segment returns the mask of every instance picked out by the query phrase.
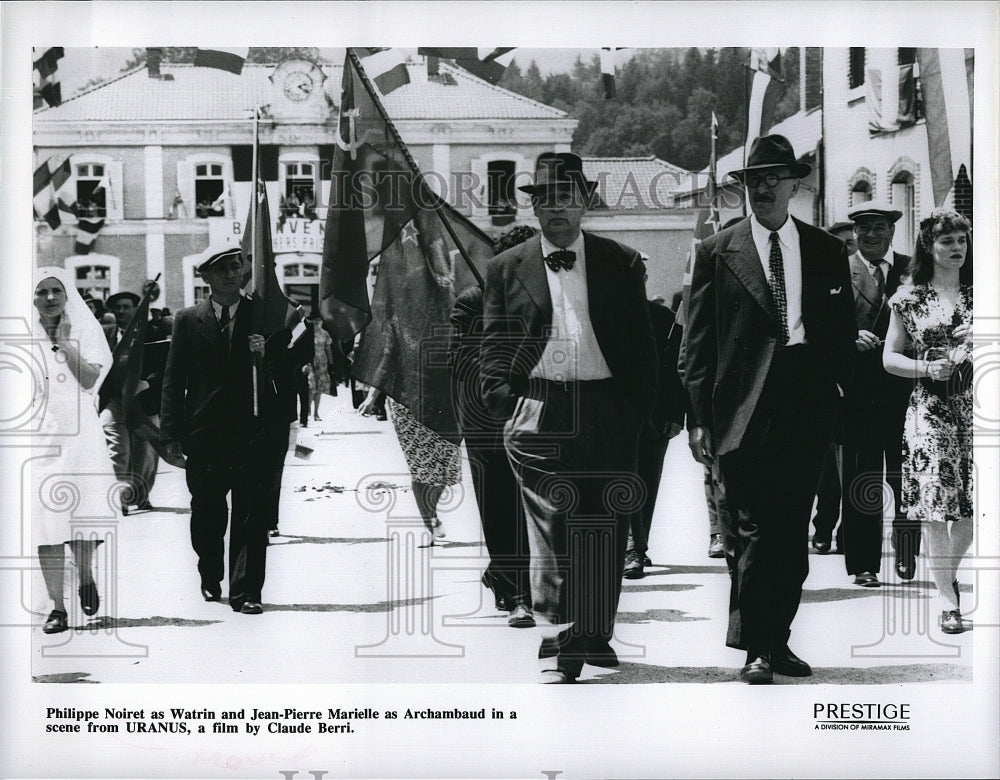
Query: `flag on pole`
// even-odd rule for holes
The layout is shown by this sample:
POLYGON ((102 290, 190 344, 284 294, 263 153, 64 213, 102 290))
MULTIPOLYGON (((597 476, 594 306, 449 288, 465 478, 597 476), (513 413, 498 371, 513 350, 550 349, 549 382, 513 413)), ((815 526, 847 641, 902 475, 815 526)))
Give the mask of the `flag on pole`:
POLYGON ((402 55, 398 50, 389 48, 356 48, 356 52, 363 61, 366 72, 382 94, 386 95, 410 82, 408 70, 402 55))
POLYGON ((605 99, 612 99, 616 97, 615 74, 615 53, 616 49, 605 47, 600 49, 600 60, 603 86, 605 99))
POLYGON ((105 222, 104 218, 88 217, 80 216, 77 222, 77 233, 75 241, 74 250, 76 254, 81 255, 89 254, 105 222))
POLYGON ((271 232, 271 222, 267 197, 263 181, 257 180, 256 197, 251 199, 241 246, 244 257, 252 262, 253 272, 252 277, 255 296, 253 311, 253 333, 268 335, 287 326, 290 312, 296 309, 285 295, 277 276, 271 232))
POLYGON ((868 68, 866 75, 866 102, 869 107, 869 131, 873 135, 883 132, 893 132, 916 122, 916 91, 912 64, 886 68, 868 68))
POLYGON ((492 240, 431 192, 407 162, 405 151, 350 56, 345 61, 340 123, 335 151, 320 284, 321 313, 338 340, 346 341, 363 331, 352 369, 354 378, 378 388, 411 411, 420 422, 446 436, 456 433, 446 356, 448 324, 456 293, 477 282, 443 223, 446 218, 480 273, 492 252, 492 240), (378 274, 371 302, 368 295, 369 262, 379 256, 378 274))
MULTIPOLYGON (((38 102, 43 101, 50 106, 57 106, 61 104, 61 85, 58 79, 58 60, 64 57, 64 47, 54 47, 46 49, 33 60, 33 68, 38 74, 38 82, 36 86, 36 103, 35 108, 39 107, 38 102)), ((33 57, 39 51, 33 48, 33 57)))
POLYGON ((747 135, 744 148, 744 156, 756 138, 767 134, 768 130, 773 126, 775 109, 785 92, 785 85, 782 67, 781 50, 776 47, 766 49, 752 49, 750 59, 747 135))
POLYGON ((59 205, 63 202, 59 196, 59 192, 69 179, 72 173, 71 158, 67 157, 63 162, 53 168, 52 157, 45 161, 33 173, 33 200, 34 210, 37 218, 45 220, 53 230, 58 228, 62 222, 59 205))
POLYGON ((963 165, 972 180, 972 113, 973 97, 972 82, 973 60, 971 50, 956 49, 917 48, 917 53, 928 140, 931 179, 935 207, 943 206, 952 190, 963 165))
POLYGON ((457 66, 494 85, 500 82, 514 55, 515 47, 422 47, 417 49, 419 55, 453 60, 457 66))
POLYGON ((207 49, 199 48, 195 55, 194 66, 207 67, 226 71, 240 76, 249 51, 249 47, 237 47, 235 48, 219 48, 207 49))

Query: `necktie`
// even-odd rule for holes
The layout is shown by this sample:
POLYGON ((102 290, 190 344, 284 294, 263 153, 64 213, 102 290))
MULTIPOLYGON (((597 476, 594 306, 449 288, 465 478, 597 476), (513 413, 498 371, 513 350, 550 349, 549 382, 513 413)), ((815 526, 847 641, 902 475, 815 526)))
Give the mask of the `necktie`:
POLYGON ((880 302, 883 297, 885 289, 885 277, 880 264, 876 264, 874 267, 873 277, 876 283, 880 302))
POLYGON ((782 255, 780 247, 779 238, 777 232, 772 232, 769 237, 771 245, 769 259, 771 293, 780 319, 780 331, 779 346, 783 346, 788 342, 787 303, 782 255))
POLYGON ((553 252, 544 258, 545 263, 548 265, 550 269, 556 272, 563 268, 567 270, 571 270, 576 260, 575 252, 563 249, 553 252))
POLYGON ((220 332, 228 338, 229 332, 230 312, 228 306, 223 306, 219 320, 219 326, 220 332))

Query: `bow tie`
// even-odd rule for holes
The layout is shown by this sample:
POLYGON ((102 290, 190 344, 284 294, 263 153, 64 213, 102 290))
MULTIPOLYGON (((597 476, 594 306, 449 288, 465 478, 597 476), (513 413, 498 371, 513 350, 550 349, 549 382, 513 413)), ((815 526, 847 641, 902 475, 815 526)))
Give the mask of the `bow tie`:
POLYGON ((575 252, 563 249, 553 252, 544 258, 544 261, 552 271, 557 272, 561 269, 571 270, 576 260, 576 256, 575 252))

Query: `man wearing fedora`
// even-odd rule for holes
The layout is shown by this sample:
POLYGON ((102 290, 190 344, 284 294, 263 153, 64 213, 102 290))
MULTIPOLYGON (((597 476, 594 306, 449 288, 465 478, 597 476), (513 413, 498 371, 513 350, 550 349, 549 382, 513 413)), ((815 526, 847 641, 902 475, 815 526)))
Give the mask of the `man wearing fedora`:
POLYGON ((605 667, 619 665, 610 643, 618 603, 630 516, 642 506, 642 487, 635 473, 639 427, 649 414, 657 391, 657 355, 643 283, 644 267, 637 251, 579 229, 597 186, 584 178, 581 158, 571 153, 544 153, 537 159, 534 184, 520 188, 529 193, 542 233, 493 258, 487 268, 484 308, 484 335, 481 349, 483 397, 490 412, 503 426, 505 448, 521 489, 531 552, 531 590, 535 614, 546 621, 539 653, 542 683, 574 683, 585 663, 605 667))
POLYGON ((266 498, 272 479, 270 435, 274 420, 288 417, 266 358, 257 379, 257 406, 255 415, 253 396, 254 355, 265 358, 265 337, 252 332, 253 301, 241 294, 246 269, 240 247, 224 245, 207 248, 197 269, 211 290, 211 296, 195 306, 176 312, 162 390, 161 431, 171 450, 181 449, 186 457, 186 479, 191 497, 190 535, 198 561, 202 597, 207 601, 219 601, 224 570, 224 537, 229 524, 229 605, 234 611, 260 615, 266 560, 268 502, 266 498), (231 493, 232 512, 230 524, 226 497, 231 493))
POLYGON ((727 646, 747 651, 740 678, 749 683, 771 683, 774 674, 808 677, 812 669, 789 649, 790 630, 808 571, 808 525, 822 460, 830 445, 840 390, 846 388, 855 337, 848 258, 844 243, 824 231, 789 216, 789 204, 811 167, 798 161, 788 140, 778 134, 755 139, 744 168, 734 173, 744 186, 752 215, 700 243, 693 266, 684 350, 684 379, 691 401, 690 445, 695 458, 705 465, 717 457, 730 518, 724 539, 731 576, 730 611, 727 646))
MULTIPOLYGON (((122 495, 122 513, 128 514, 130 504, 144 511, 153 509, 149 497, 157 475, 159 458, 152 444, 136 435, 128 427, 121 395, 122 391, 123 371, 120 360, 116 359, 108 379, 103 383, 99 395, 100 418, 117 478, 128 487, 122 495)), ((104 304, 115 316, 115 326, 104 331, 113 352, 120 348, 126 330, 136 314, 141 298, 137 293, 122 291, 109 296, 104 304)), ((144 368, 144 380, 149 372, 144 368)))
POLYGON ((904 421, 912 386, 912 381, 888 374, 882 366, 882 353, 889 320, 888 300, 894 294, 908 270, 910 256, 894 252, 891 247, 895 224, 903 214, 886 206, 868 202, 849 211, 859 249, 850 259, 855 322, 857 329, 853 391, 846 397, 845 438, 843 450, 843 531, 847 574, 855 576, 855 585, 878 588, 882 553, 883 475, 894 493, 893 538, 896 574, 903 580, 913 579, 915 571, 915 556, 919 550, 920 528, 910 524, 901 508, 901 464, 904 421))

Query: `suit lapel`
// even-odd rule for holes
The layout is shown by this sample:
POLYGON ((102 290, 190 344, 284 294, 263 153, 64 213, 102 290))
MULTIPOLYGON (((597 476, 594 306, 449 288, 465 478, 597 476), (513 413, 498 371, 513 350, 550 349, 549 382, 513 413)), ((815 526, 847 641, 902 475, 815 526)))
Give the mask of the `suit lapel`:
POLYGON ((777 315, 758 251, 752 237, 749 218, 734 227, 729 243, 723 252, 722 260, 770 317, 777 319, 777 315))
POLYGON ((199 304, 196 311, 197 321, 198 319, 197 333, 209 343, 213 349, 221 349, 221 336, 210 299, 206 299, 199 304))
POLYGON ((852 255, 850 261, 851 265, 852 285, 855 292, 855 297, 860 296, 867 300, 870 305, 877 308, 880 304, 877 286, 864 262, 857 253, 852 255))
POLYGON ((524 248, 519 257, 515 274, 528 296, 541 313, 546 324, 550 324, 552 320, 552 303, 542 255, 540 237, 537 236, 524 244, 524 248))
POLYGON ((608 275, 607 265, 592 236, 584 232, 584 249, 586 257, 586 268, 589 316, 596 335, 606 331, 605 326, 611 280, 608 275))

